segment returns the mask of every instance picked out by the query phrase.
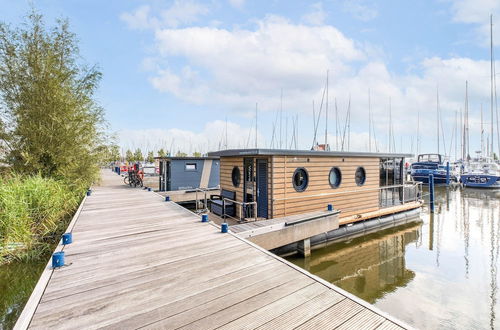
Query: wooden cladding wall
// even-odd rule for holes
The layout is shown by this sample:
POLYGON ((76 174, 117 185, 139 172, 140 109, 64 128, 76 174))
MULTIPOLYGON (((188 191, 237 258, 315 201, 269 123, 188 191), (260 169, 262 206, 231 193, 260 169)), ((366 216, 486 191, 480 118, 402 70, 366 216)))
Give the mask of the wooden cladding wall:
POLYGON ((220 162, 220 185, 221 189, 223 189, 236 192, 236 200, 239 202, 243 202, 243 196, 244 176, 243 157, 221 157, 220 162), (238 166, 240 173, 240 183, 238 187, 234 187, 232 181, 232 171, 235 166, 238 166))
MULTIPOLYGON (((221 157, 220 162, 220 185, 221 189, 223 189, 236 192, 236 201, 243 202, 244 173, 244 157, 221 157), (240 171, 241 177, 240 184, 238 187, 234 187, 232 180, 232 171, 235 166, 238 166, 240 171)), ((268 162, 268 171, 267 175, 268 183, 268 218, 272 218, 272 211, 270 207, 270 202, 272 194, 272 177, 271 172, 272 166, 271 157, 250 157, 253 158, 253 165, 254 171, 253 175, 255 179, 256 161, 258 159, 266 159, 268 162)), ((239 210, 239 205, 236 209, 239 210)), ((237 216, 239 213, 237 210, 237 216)))
POLYGON ((272 214, 274 218, 326 209, 328 204, 333 204, 335 209, 342 210, 340 218, 367 212, 379 210, 379 158, 342 157, 308 157, 274 156, 272 160, 272 196, 272 214), (308 185, 305 191, 297 192, 293 186, 292 179, 295 170, 300 167, 307 169, 309 180, 308 185), (340 187, 333 189, 329 183, 329 174, 332 167, 339 167, 342 177, 340 187), (366 174, 366 180, 364 186, 357 186, 355 182, 355 171, 360 166, 364 167, 366 174))

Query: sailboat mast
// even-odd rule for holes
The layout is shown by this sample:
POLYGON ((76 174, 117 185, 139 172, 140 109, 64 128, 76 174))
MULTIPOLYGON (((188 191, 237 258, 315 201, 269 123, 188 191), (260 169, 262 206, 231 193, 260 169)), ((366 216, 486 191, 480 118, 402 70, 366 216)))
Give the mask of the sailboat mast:
POLYGON ((258 133, 258 125, 257 127, 258 119, 258 103, 256 103, 255 114, 255 148, 257 148, 258 140, 257 135, 258 137, 257 131, 258 133))
POLYGON ((370 88, 368 91, 368 103, 369 121, 369 149, 370 153, 372 151, 371 146, 372 145, 371 138, 372 133, 371 132, 372 127, 371 118, 371 101, 370 88))
POLYGON ((391 102, 391 98, 389 98, 389 128, 388 141, 389 147, 388 145, 388 150, 389 154, 391 152, 392 136, 391 137, 392 133, 392 115, 391 102))
POLYGON ((484 154, 484 134, 483 117, 483 107, 481 102, 481 111, 480 115, 481 121, 481 150, 480 148, 481 154, 480 152, 481 158, 484 154))
POLYGON ((328 151, 328 109, 329 93, 328 95, 329 89, 329 72, 327 69, 326 86, 326 113, 325 118, 326 116, 325 122, 326 120, 325 127, 325 151, 328 151))
POLYGON ((493 98, 494 78, 493 73, 494 75, 493 62, 493 32, 492 25, 493 27, 492 18, 492 14, 490 14, 490 88, 491 86, 490 95, 490 107, 491 115, 490 136, 491 143, 490 146, 490 156, 493 157, 493 143, 494 139, 493 130, 493 98))
POLYGON ((282 120, 283 102, 283 89, 281 89, 280 102, 280 112, 279 129, 279 148, 282 149, 282 120))
POLYGON ((420 110, 418 107, 417 114, 417 124, 416 141, 416 153, 418 156, 419 152, 420 136, 419 136, 420 114, 420 110))
POLYGON ((339 130, 338 115, 337 100, 335 96, 335 123, 336 147, 337 152, 339 149, 339 130))
POLYGON ((439 125, 440 121, 439 110, 439 91, 437 86, 436 93, 436 106, 437 126, 437 153, 440 154, 440 136, 439 125))

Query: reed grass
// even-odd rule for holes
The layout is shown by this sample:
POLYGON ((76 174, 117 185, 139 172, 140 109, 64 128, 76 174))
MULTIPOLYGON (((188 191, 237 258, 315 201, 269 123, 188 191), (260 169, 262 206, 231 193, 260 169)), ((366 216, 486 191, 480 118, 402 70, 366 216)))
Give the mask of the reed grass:
POLYGON ((61 233, 67 225, 71 216, 76 209, 83 194, 82 188, 74 187, 61 180, 34 175, 28 176, 11 173, 8 177, 0 178, 0 264, 14 260, 32 260, 37 259, 52 250, 53 243, 58 240, 61 233))

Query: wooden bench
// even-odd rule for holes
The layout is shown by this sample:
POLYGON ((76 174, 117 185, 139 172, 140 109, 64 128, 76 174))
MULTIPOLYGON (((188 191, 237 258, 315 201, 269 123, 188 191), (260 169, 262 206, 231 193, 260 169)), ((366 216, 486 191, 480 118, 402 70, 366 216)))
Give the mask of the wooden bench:
POLYGON ((213 196, 213 199, 210 200, 210 211, 217 215, 222 216, 236 216, 236 207, 234 202, 224 200, 224 198, 232 200, 236 200, 236 192, 223 189, 222 188, 220 196, 213 196), (225 213, 223 212, 225 207, 225 213))

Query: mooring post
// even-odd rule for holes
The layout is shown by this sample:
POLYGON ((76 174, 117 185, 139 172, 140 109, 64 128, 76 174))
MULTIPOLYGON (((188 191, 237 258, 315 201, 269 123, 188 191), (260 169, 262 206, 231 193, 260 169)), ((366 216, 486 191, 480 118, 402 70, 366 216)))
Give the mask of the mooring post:
POLYGON ((446 185, 449 186, 450 182, 450 164, 448 160, 446 168, 446 185))
POLYGON ((165 201, 168 202, 170 201, 170 197, 169 196, 165 196, 165 201))
POLYGON ((434 213, 434 176, 431 172, 431 174, 429 174, 429 194, 430 194, 429 198, 430 206, 430 212, 433 213, 434 213))
POLYGON ((225 222, 221 224, 221 233, 227 233, 228 231, 228 223, 225 223, 225 222))
POLYGON ((302 240, 297 243, 297 250, 300 255, 306 258, 310 256, 311 255, 310 238, 308 238, 303 240, 302 240))
POLYGON ((208 214, 202 214, 201 222, 208 222, 208 214))
POLYGON ((67 245, 72 243, 72 233, 70 232, 66 233, 65 232, 62 236, 62 243, 63 245, 67 245))
POLYGON ((65 255, 64 251, 59 251, 61 252, 55 252, 52 256, 52 268, 58 268, 64 266, 65 262, 65 255))

